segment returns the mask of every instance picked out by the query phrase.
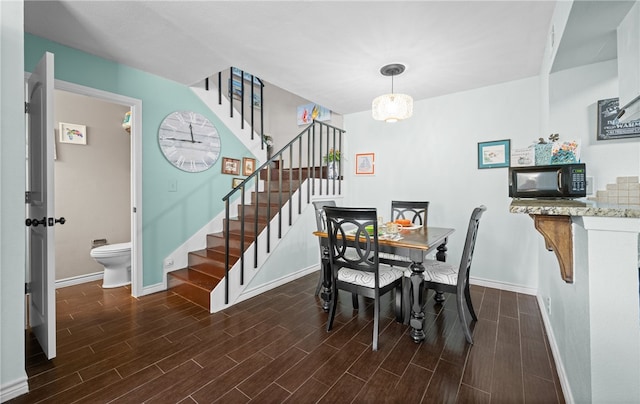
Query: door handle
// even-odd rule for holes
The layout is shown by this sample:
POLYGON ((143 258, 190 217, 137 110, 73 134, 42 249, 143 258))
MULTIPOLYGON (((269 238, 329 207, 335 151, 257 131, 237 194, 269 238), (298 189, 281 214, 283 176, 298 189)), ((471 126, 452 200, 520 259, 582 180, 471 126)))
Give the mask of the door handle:
POLYGON ((62 226, 66 221, 65 217, 61 217, 57 219, 52 218, 48 218, 48 222, 46 216, 45 218, 44 216, 42 220, 28 218, 26 219, 25 224, 27 227, 31 226, 36 227, 39 225, 47 226, 47 221, 49 226, 54 226, 55 223, 60 223, 62 226))
POLYGON ((34 219, 27 218, 25 222, 25 223, 27 227, 31 226, 36 227, 41 224, 46 227, 46 217, 42 217, 44 218, 42 220, 34 219))
POLYGON ((57 223, 60 223, 62 226, 66 221, 67 220, 63 217, 58 218, 60 219, 55 219, 51 217, 49 218, 48 219, 48 224, 49 226, 53 226, 57 223))

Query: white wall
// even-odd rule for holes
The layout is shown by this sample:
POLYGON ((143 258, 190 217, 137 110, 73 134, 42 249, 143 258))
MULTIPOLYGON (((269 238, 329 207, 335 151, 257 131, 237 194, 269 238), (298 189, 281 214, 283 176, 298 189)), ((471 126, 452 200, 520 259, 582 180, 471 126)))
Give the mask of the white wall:
POLYGON ((25 180, 24 52, 23 21, 24 10, 22 1, 0 1, 0 108, 2 115, 0 122, 0 311, 0 401, 4 401, 26 392, 28 388, 25 367, 25 327, 24 294, 25 272, 25 206, 24 202, 25 180))
POLYGON ((603 62, 558 72, 550 75, 549 86, 550 132, 560 134, 560 140, 578 139, 582 145, 582 160, 587 163, 587 176, 594 176, 596 188, 600 190, 606 189, 606 183, 615 183, 616 176, 638 176, 638 163, 640 156, 640 144, 637 138, 597 141, 597 100, 618 97, 617 60, 603 62))
MULTIPOLYGON (((549 86, 550 131, 559 133, 562 139, 572 137, 581 141, 582 147, 582 159, 587 165, 587 175, 594 176, 597 189, 604 189, 607 183, 615 183, 615 177, 639 175, 638 166, 640 159, 640 144, 637 139, 596 141, 597 100, 616 97, 618 93, 617 62, 613 60, 558 72, 550 75, 549 86)), ((550 332, 554 337, 573 397, 578 403, 591 401, 591 368, 589 328, 590 315, 589 308, 589 274, 585 258, 582 253, 586 247, 586 240, 579 227, 574 226, 575 232, 576 258, 573 284, 567 284, 560 279, 558 265, 554 258, 540 247, 539 296, 543 302, 551 302, 548 316, 551 326, 550 332)), ((617 366, 613 359, 610 366, 617 366)))
POLYGON ((413 118, 392 124, 372 120, 370 111, 345 116, 345 128, 347 132, 346 192, 345 199, 347 205, 376 207, 384 217, 389 217, 391 199, 430 200, 429 225, 456 228, 449 241, 449 259, 456 263, 461 255, 469 217, 474 207, 484 203, 488 209, 481 221, 471 276, 531 292, 537 288, 537 252, 529 246, 535 244, 538 236, 529 217, 509 213, 508 181, 507 168, 477 169, 477 142, 511 139, 511 147, 525 147, 542 135, 539 130, 540 110, 538 78, 530 78, 507 83, 415 102, 413 118), (355 153, 375 152, 375 172, 373 176, 355 176, 355 153))

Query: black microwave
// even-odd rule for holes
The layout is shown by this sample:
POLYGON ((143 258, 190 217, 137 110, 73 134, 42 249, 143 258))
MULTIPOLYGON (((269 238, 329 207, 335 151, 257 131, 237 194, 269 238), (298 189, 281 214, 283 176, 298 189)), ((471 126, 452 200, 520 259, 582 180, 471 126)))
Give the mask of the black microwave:
POLYGON ((581 163, 577 164, 570 164, 522 167, 509 167, 509 196, 515 198, 577 198, 586 196, 586 171, 585 164, 581 163))

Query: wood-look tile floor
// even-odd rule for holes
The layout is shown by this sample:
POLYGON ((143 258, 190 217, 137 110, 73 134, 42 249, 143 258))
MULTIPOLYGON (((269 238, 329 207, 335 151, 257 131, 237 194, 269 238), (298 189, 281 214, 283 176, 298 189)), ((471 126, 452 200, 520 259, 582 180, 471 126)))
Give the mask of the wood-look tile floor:
POLYGON ((30 392, 11 401, 17 403, 53 402, 58 403, 179 403, 221 402, 226 403, 316 403, 421 403, 453 402, 468 403, 564 403, 563 397, 535 297, 481 287, 472 287, 472 297, 479 319, 474 328, 474 346, 466 343, 459 324, 452 295, 443 305, 436 305, 429 295, 426 311, 426 340, 418 345, 410 339, 408 326, 394 322, 391 297, 384 299, 379 351, 371 351, 373 311, 371 303, 360 298, 360 311, 352 311, 350 295, 341 295, 341 304, 332 332, 325 331, 326 317, 314 292, 317 276, 312 274, 241 303, 222 312, 211 314, 169 291, 137 298, 130 297, 130 288, 102 289, 99 281, 57 289, 57 357, 48 362, 31 334, 27 332, 27 368, 30 392))

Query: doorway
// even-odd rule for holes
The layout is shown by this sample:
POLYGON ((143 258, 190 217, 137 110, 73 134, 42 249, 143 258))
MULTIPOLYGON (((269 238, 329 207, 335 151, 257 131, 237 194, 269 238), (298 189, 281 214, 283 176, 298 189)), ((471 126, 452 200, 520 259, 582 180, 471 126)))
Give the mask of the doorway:
MULTIPOLYGON (((61 91, 72 94, 85 96, 112 104, 123 106, 131 111, 131 134, 122 133, 130 138, 130 202, 128 208, 130 216, 130 233, 132 261, 131 266, 131 295, 137 297, 143 295, 142 258, 142 225, 141 221, 142 215, 141 208, 142 204, 141 200, 142 190, 141 182, 142 178, 141 170, 142 164, 142 138, 141 118, 142 104, 141 100, 63 81, 55 80, 54 87, 56 92, 61 91)), ((89 128, 87 129, 87 138, 91 136, 89 128)))

